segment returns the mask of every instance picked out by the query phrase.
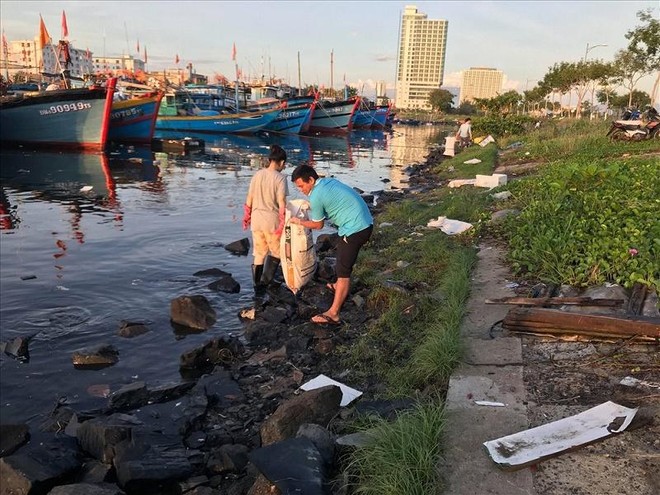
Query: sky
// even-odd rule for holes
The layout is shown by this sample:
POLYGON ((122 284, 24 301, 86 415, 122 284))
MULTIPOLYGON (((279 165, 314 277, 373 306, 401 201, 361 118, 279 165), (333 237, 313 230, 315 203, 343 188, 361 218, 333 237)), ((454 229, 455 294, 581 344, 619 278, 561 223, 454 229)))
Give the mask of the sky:
MULTIPOLYGON (((96 56, 137 55, 138 41, 142 58, 146 47, 148 58, 147 71, 175 68, 175 56, 179 56, 179 68, 192 63, 195 71, 212 77, 218 73, 233 78, 232 48, 235 43, 237 63, 245 75, 282 78, 294 86, 298 84, 298 52, 302 83, 331 86, 331 51, 334 61, 332 73, 335 88, 341 87, 344 80, 367 96, 373 95, 376 81, 386 81, 389 96, 394 96, 396 61, 400 15, 406 5, 414 5, 430 19, 448 20, 448 33, 444 86, 460 86, 461 71, 473 67, 493 67, 505 73, 504 89, 530 90, 556 62, 581 60, 589 45, 588 58, 612 60, 616 51, 627 47, 626 32, 640 24, 636 12, 651 8, 655 16, 660 16, 660 1, 478 1, 406 2, 385 0, 367 1, 224 1, 210 0, 60 1, 0 0, 0 24, 8 40, 31 39, 37 36, 40 14, 52 38, 56 40, 61 37, 62 10, 66 12, 69 38, 75 48, 88 49, 96 56)), ((654 78, 646 76, 637 87, 650 93, 654 78)))

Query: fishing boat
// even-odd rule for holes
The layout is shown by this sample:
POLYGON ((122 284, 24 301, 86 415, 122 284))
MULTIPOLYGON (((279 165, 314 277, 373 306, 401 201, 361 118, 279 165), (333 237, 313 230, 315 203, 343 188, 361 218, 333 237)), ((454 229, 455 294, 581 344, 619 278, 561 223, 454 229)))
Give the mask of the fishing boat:
POLYGON ((369 101, 364 98, 359 98, 360 102, 352 117, 352 129, 368 129, 372 127, 373 121, 373 116, 371 106, 369 101))
POLYGON ((110 126, 108 134, 108 140, 115 143, 142 144, 151 144, 155 129, 156 121, 163 96, 163 91, 136 92, 133 88, 128 90, 128 99, 121 99, 113 101, 110 117, 110 126))
POLYGON ((184 132, 209 133, 213 134, 218 133, 253 133, 263 128, 276 119, 284 107, 280 106, 274 109, 263 111, 232 114, 198 115, 159 116, 156 122, 156 133, 157 137, 161 132, 184 132))
POLYGON ((305 132, 309 129, 316 103, 316 98, 312 96, 306 97, 302 96, 300 97, 291 97, 286 100, 286 107, 275 120, 266 126, 263 130, 281 133, 294 134, 305 132))
POLYGON ((371 129, 384 129, 386 126, 390 108, 388 105, 380 105, 371 110, 372 114, 372 122, 371 129))
POLYGON ((359 98, 353 97, 346 100, 336 101, 319 100, 316 105, 309 130, 309 132, 320 133, 344 133, 352 129, 352 117, 356 110, 360 102, 359 98))
POLYGON ((98 87, 44 91, 30 96, 24 95, 0 99, 0 145, 5 146, 26 146, 96 151, 104 149, 107 142, 116 78, 110 78, 104 87, 98 87))

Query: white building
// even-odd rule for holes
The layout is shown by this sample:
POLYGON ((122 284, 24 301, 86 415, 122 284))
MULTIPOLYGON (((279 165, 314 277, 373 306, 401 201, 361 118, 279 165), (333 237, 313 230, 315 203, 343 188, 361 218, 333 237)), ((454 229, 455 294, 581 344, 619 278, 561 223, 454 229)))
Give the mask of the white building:
POLYGON ((102 57, 93 57, 93 62, 94 72, 101 73, 105 73, 110 72, 114 75, 121 75, 122 70, 132 73, 145 70, 145 64, 143 60, 132 56, 124 54, 120 56, 102 57))
POLYGON ((70 76, 80 78, 93 72, 93 67, 91 61, 91 55, 85 50, 76 49, 67 42, 62 42, 55 44, 49 43, 41 47, 39 39, 8 41, 7 46, 7 55, 6 60, 3 53, 3 69, 12 79, 19 71, 34 76, 33 79, 40 78, 41 74, 52 75, 59 75, 64 70, 68 70, 70 76))
POLYGON ((474 67, 463 72, 459 104, 465 102, 474 101, 475 98, 491 98, 497 96, 502 90, 504 73, 494 68, 474 67))
POLYGON ((430 109, 428 98, 430 92, 441 87, 443 80, 448 27, 448 20, 428 20, 426 14, 419 12, 415 6, 406 6, 400 20, 399 48, 398 52, 396 90, 396 104, 397 108, 414 109, 430 109))

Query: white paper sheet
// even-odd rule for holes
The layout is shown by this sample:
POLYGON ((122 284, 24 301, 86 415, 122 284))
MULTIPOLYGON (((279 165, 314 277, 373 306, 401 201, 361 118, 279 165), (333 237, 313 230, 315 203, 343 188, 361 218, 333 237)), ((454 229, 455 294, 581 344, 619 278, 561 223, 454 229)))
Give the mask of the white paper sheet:
POLYGON ((524 431, 483 443, 494 462, 503 468, 516 469, 529 465, 567 450, 581 446, 623 431, 629 426, 638 409, 627 408, 613 402, 609 401, 579 414, 524 431))
POLYGON ((334 385, 339 386, 342 392, 342 399, 340 404, 343 408, 362 395, 362 392, 347 386, 326 376, 326 375, 321 374, 302 385, 300 388, 306 391, 315 389, 330 385, 334 385))

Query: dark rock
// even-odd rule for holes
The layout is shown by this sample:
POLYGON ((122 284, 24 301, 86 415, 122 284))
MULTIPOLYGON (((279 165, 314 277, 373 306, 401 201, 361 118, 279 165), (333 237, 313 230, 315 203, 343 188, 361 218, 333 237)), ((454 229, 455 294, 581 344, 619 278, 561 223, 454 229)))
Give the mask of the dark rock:
POLYGON ((320 234, 317 238, 315 244, 316 253, 320 253, 335 249, 336 246, 340 239, 339 234, 333 233, 335 234, 320 234))
POLYGON ((213 452, 207 464, 207 468, 209 472, 214 474, 233 473, 239 473, 245 468, 248 462, 248 449, 245 445, 227 444, 222 446, 213 452))
POLYGON ((289 310, 288 312, 286 308, 279 306, 269 306, 258 316, 265 321, 275 324, 281 323, 287 320, 291 315, 289 310))
POLYGON ((282 330, 284 330, 284 327, 279 325, 275 325, 269 322, 258 319, 247 324, 244 328, 244 337, 249 343, 255 346, 267 345, 271 343, 279 340, 279 335, 282 330))
POLYGON ((294 436, 301 425, 307 423, 319 424, 325 426, 332 419, 339 409, 342 393, 339 387, 332 385, 304 392, 300 395, 285 402, 261 425, 261 435, 262 445, 267 445, 294 436))
POLYGON ((240 387, 232 377, 228 371, 220 369, 215 369, 212 374, 202 376, 195 385, 195 392, 203 394, 208 397, 210 403, 216 406, 224 408, 236 402, 240 402, 244 400, 244 396, 240 387))
POLYGON ((23 337, 16 337, 6 342, 0 343, 0 352, 4 352, 6 354, 23 362, 29 362, 29 343, 34 335, 23 337))
POLYGON ((237 339, 231 339, 227 340, 220 338, 214 338, 203 346, 186 352, 180 356, 180 370, 183 375, 198 376, 211 372, 216 365, 228 366, 240 356, 244 353, 243 347, 237 339))
POLYGON ((206 433, 203 431, 197 430, 188 434, 184 440, 185 446, 192 449, 200 449, 205 445, 207 437, 206 433))
POLYGON ((193 275, 199 277, 216 277, 220 278, 228 276, 231 276, 231 274, 220 269, 216 268, 212 268, 210 269, 202 270, 194 273, 193 275))
POLYGON ((334 460, 335 450, 335 442, 332 433, 325 428, 315 424, 302 424, 298 430, 296 437, 303 437, 309 439, 315 446, 321 455, 326 465, 330 466, 334 460))
POLYGON ((223 292, 228 293, 240 293, 240 284, 231 276, 225 276, 213 282, 207 286, 210 290, 223 292))
POLYGON ((285 494, 290 493, 299 493, 307 495, 323 495, 324 476, 323 459, 312 441, 306 438, 292 438, 257 449, 251 452, 249 456, 250 461, 255 464, 261 473, 273 483, 285 494))
POLYGON ((0 424, 0 457, 10 455, 20 448, 22 446, 27 443, 30 437, 29 432, 29 427, 25 424, 0 424))
POLYGON ((73 365, 77 368, 94 369, 98 369, 113 365, 118 362, 119 351, 112 345, 108 344, 99 344, 99 345, 88 347, 74 351, 72 358, 73 365))
POLYGON ((181 325, 193 328, 205 330, 211 327, 216 322, 216 312, 211 306, 208 300, 203 295, 194 295, 192 296, 181 296, 171 301, 171 305, 170 312, 172 321, 181 325))
POLYGON ((148 389, 148 403, 159 403, 174 400, 182 396, 195 386, 195 381, 185 381, 187 382, 175 383, 170 383, 162 384, 152 388, 148 389))
POLYGON ((198 486, 192 490, 184 493, 184 495, 221 495, 221 493, 208 486, 198 486))
POLYGON ((400 398, 402 399, 385 400, 360 401, 355 406, 355 411, 360 414, 364 414, 375 415, 388 420, 394 420, 398 412, 413 408, 416 404, 414 400, 409 398, 400 398))
POLYGON ((234 254, 241 256, 246 256, 249 252, 250 246, 250 242, 248 238, 245 238, 238 240, 225 245, 225 249, 229 251, 234 254))
POLYGON ((118 335, 122 337, 128 338, 132 338, 143 334, 148 332, 149 328, 145 325, 141 323, 135 322, 124 321, 122 320, 118 331, 118 335))
POLYGON ((183 493, 187 492, 201 485, 208 484, 209 478, 203 474, 199 476, 195 476, 188 479, 184 481, 179 483, 180 492, 183 493))
POLYGON ((145 382, 141 381, 137 381, 124 386, 112 393, 109 399, 109 405, 112 409, 119 410, 128 410, 133 409, 147 403, 149 395, 145 382))
POLYGON ((45 494, 54 486, 64 481, 76 471, 81 465, 80 457, 76 440, 66 436, 58 436, 39 443, 30 444, 14 454, 0 458, 0 470, 1 490, 2 494, 28 494, 32 495, 45 494))
POLYGON ((199 420, 205 415, 208 405, 208 400, 205 395, 195 394, 191 394, 182 397, 174 401, 158 404, 151 404, 142 406, 133 413, 140 422, 148 426, 148 428, 159 432, 164 435, 173 437, 181 435, 186 435, 190 430, 198 428, 199 420))
POLYGON ((65 405, 65 402, 59 401, 55 406, 51 412, 46 417, 40 425, 39 430, 45 432, 60 432, 64 430, 74 415, 74 410, 70 407, 65 405))
POLYGON ((117 413, 109 416, 104 416, 96 418, 83 422, 80 426, 77 433, 77 437, 81 448, 99 461, 106 463, 111 463, 116 453, 115 449, 118 444, 127 439, 131 438, 132 429, 142 424, 135 416, 117 413))
POLYGON ((323 281, 333 281, 336 277, 335 269, 336 263, 336 259, 333 257, 327 257, 317 263, 317 268, 316 277, 323 281))
MULTIPOLYGON (((362 194, 361 196, 364 201, 369 205, 373 204, 374 199, 374 195, 372 194, 362 194)), ((388 182, 390 181, 388 180, 387 180, 388 182)))
POLYGON ((108 483, 78 483, 76 484, 62 485, 56 487, 47 494, 49 495, 126 495, 123 491, 116 486, 108 483))
POLYGON ((112 466, 108 464, 95 460, 90 460, 92 461, 85 462, 77 476, 77 481, 81 483, 92 483, 97 484, 112 480, 111 479, 112 466))

